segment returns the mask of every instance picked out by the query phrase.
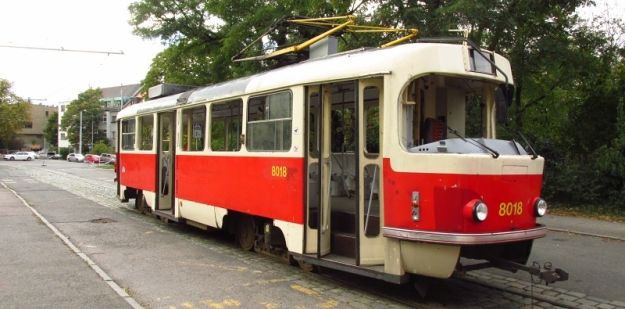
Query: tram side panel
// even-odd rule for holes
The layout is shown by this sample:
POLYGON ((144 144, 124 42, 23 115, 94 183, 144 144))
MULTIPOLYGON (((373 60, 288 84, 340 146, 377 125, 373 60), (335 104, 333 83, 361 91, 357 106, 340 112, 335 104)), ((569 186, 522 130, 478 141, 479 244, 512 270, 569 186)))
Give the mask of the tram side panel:
POLYGON ((156 192, 156 155, 151 153, 128 153, 120 152, 118 158, 119 182, 122 187, 121 194, 124 194, 124 189, 129 188, 151 192, 156 192))
POLYGON ((248 214, 300 224, 304 223, 303 172, 303 158, 255 157, 229 156, 195 156, 185 155, 177 156, 176 175, 176 196, 180 199, 213 206, 248 214))

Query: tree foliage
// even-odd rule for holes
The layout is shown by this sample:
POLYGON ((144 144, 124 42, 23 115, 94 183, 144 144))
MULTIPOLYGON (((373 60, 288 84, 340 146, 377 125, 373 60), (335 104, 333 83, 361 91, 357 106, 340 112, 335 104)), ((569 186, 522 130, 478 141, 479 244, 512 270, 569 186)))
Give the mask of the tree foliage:
POLYGON ((30 111, 31 107, 28 102, 14 94, 11 90, 12 86, 10 82, 4 79, 0 79, 0 142, 6 144, 22 129, 23 129, 26 123, 31 121, 30 111))
POLYGON ((61 129, 68 132, 67 140, 78 148, 79 143, 81 115, 82 110, 82 141, 83 149, 79 150, 82 154, 92 141, 107 140, 104 131, 97 129, 101 119, 103 111, 100 99, 102 96, 102 91, 98 88, 96 89, 89 89, 79 94, 77 99, 73 100, 67 105, 67 109, 61 120, 61 129))
MULTIPOLYGON (((147 39, 159 39, 169 47, 154 59, 151 69, 143 82, 145 86, 166 82, 200 85, 219 82, 265 70, 269 67, 266 63, 233 63, 230 58, 266 31, 267 27, 280 17, 290 15, 317 17, 357 14, 359 23, 404 28, 414 27, 419 29, 421 37, 451 36, 450 29, 463 29, 477 45, 504 55, 511 61, 515 85, 514 104, 509 111, 508 131, 521 130, 547 160, 544 181, 544 195, 557 201, 572 203, 618 203, 625 209, 625 166, 625 136, 623 108, 623 97, 625 92, 623 20, 600 17, 590 21, 578 16, 578 9, 595 5, 593 0, 340 0, 327 1, 277 0, 272 1, 226 0, 143 0, 130 6, 135 34, 147 39)), ((340 47, 377 46, 394 38, 392 34, 345 36, 340 47)), ((256 49, 291 43, 297 38, 280 31, 269 33, 268 39, 257 43, 256 49)), ((506 137, 507 133, 501 130, 500 135, 506 137)))
POLYGON ((58 112, 54 112, 48 117, 46 125, 44 128, 44 135, 45 139, 48 143, 54 147, 57 147, 58 143, 58 135, 59 125, 58 112))
POLYGON ((109 146, 105 141, 99 141, 94 144, 92 149, 88 152, 95 155, 99 155, 103 153, 114 153, 114 151, 113 147, 109 146))
POLYGON ((330 16, 351 13, 357 5, 350 0, 321 1, 281 0, 268 2, 245 0, 226 1, 220 0, 195 0, 191 1, 175 0, 159 1, 145 0, 130 4, 131 22, 134 27, 134 33, 145 39, 158 39, 168 47, 153 59, 152 66, 146 77, 142 82, 144 89, 163 82, 172 83, 181 83, 200 86, 224 81, 258 72, 264 68, 262 64, 256 62, 232 63, 231 58, 248 44, 265 32, 268 27, 280 17, 289 15, 310 16, 330 16))

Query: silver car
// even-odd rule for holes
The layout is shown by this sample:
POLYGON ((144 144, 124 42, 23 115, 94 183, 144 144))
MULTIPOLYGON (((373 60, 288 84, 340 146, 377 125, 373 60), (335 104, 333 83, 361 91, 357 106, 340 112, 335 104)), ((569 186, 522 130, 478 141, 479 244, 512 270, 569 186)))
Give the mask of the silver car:
POLYGON ((4 155, 3 158, 4 160, 8 160, 12 161, 17 160, 23 160, 30 161, 36 159, 36 155, 32 152, 15 152, 17 153, 8 154, 4 155))
POLYGON ((70 153, 69 155, 68 153, 67 160, 69 162, 84 162, 84 157, 82 154, 76 153, 70 153))

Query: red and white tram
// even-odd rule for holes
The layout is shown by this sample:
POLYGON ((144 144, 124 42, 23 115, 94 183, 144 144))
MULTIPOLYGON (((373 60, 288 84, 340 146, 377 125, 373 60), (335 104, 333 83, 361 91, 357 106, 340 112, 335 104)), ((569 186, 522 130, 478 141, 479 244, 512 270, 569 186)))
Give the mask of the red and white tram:
POLYGON ((411 275, 447 278, 460 266, 461 257, 488 261, 487 265, 521 266, 527 262, 534 239, 546 236, 546 229, 535 220, 546 212, 546 203, 540 196, 544 158, 528 153, 517 142, 496 139, 497 119, 505 116, 512 79, 509 61, 495 53, 477 50, 473 45, 420 42, 379 49, 362 49, 322 57, 243 78, 129 106, 118 113, 118 180, 120 200, 136 199, 136 206, 157 216, 203 228, 227 229, 236 234, 241 247, 300 261, 301 265, 321 265, 399 283, 407 282, 411 275))

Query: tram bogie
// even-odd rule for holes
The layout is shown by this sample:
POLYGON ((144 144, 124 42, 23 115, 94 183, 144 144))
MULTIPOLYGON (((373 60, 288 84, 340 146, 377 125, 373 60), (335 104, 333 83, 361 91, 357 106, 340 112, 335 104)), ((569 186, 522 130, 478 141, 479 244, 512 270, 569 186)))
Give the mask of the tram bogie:
POLYGON ((204 228, 225 229, 235 235, 239 246, 291 262, 298 262, 309 270, 316 266, 330 267, 402 284, 414 276, 448 278, 459 268, 461 258, 526 264, 534 239, 546 236, 546 228, 536 223, 536 217, 544 214, 546 204, 540 197, 544 158, 528 152, 517 142, 496 139, 496 126, 509 103, 507 95, 513 81, 508 60, 494 53, 485 53, 485 60, 478 57, 474 46, 450 44, 418 43, 383 49, 353 51, 316 59, 260 74, 128 107, 118 114, 118 185, 121 199, 137 198, 136 206, 159 217, 204 228))

